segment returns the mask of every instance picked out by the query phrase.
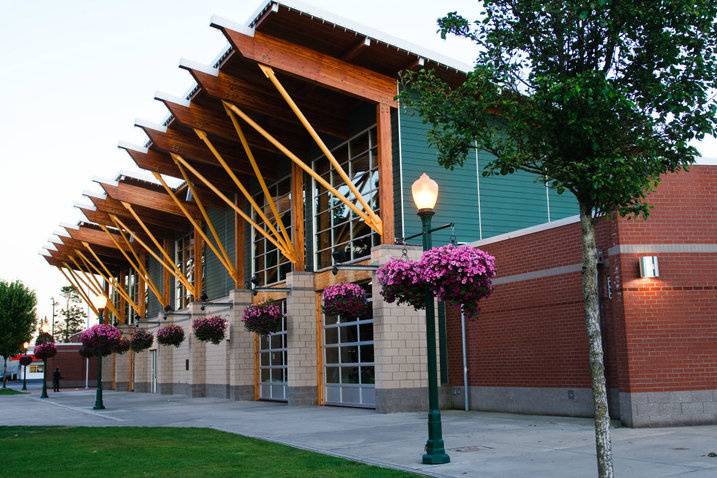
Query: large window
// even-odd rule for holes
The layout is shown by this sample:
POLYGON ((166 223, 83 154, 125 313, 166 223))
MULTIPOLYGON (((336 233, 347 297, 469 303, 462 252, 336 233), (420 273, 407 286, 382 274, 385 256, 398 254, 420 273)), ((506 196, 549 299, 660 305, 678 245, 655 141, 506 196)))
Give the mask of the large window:
MULTIPOLYGON (((194 238, 192 232, 175 240, 174 247, 174 251, 175 263, 177 267, 187 278, 192 285, 194 282, 194 238)), ((182 282, 175 279, 175 285, 174 308, 176 310, 182 309, 188 306, 192 299, 191 295, 193 291, 188 291, 182 282)))
MULTIPOLYGON (((278 250, 274 244, 252 228, 252 240, 253 274, 258 285, 266 285, 285 280, 286 274, 291 271, 291 262, 278 250)), ((291 237, 292 226, 291 215, 292 200, 291 195, 291 177, 287 176, 267 187, 276 206, 283 223, 291 237)), ((261 207, 264 215, 270 220, 273 227, 280 232, 279 227, 266 197, 262 191, 255 195, 256 203, 261 207)), ((251 210, 253 219, 260 227, 267 229, 264 222, 255 210, 251 210)))
POLYGON ((261 379, 260 392, 261 399, 278 400, 286 400, 287 370, 287 340, 286 317, 286 300, 282 300, 278 303, 281 307, 283 316, 282 321, 282 326, 279 332, 261 336, 260 341, 260 375, 261 379))
MULTIPOLYGON (((359 217, 348 207, 313 180, 314 212, 314 244, 316 269, 331 267, 334 254, 338 262, 348 262, 369 256, 371 247, 381 242, 379 236, 359 217)), ((373 126, 334 148, 332 153, 366 201, 375 212, 379 213, 378 190, 379 181, 376 148, 376 128, 373 126)), ((313 169, 324 178, 342 194, 356 204, 356 198, 324 155, 313 161, 313 169)))
MULTIPOLYGON (((124 285, 128 295, 135 304, 137 304, 138 296, 138 284, 136 272, 130 269, 128 274, 125 277, 125 283, 124 285)), ((137 314, 134 308, 127 302, 126 306, 126 310, 127 324, 134 324, 137 317, 137 314)))

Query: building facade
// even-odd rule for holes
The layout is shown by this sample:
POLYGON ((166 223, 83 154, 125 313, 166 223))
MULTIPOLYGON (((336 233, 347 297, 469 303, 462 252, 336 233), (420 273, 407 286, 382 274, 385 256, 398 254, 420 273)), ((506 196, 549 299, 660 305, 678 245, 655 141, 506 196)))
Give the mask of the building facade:
MULTIPOLYGON (((81 208, 87 219, 55 241, 46 258, 89 298, 94 293, 112 298, 104 314, 130 333, 134 326, 155 330, 172 322, 184 328, 187 339, 178 347, 157 346, 138 354, 117 355, 106 361, 102 376, 117 390, 286 402, 290 405, 334 405, 373 408, 380 412, 427 409, 425 314, 383 300, 372 269, 395 257, 420 255, 419 247, 400 241, 421 229, 410 196, 410 184, 425 171, 441 185, 435 224, 455 223, 435 235, 434 244, 456 241, 475 244, 496 256, 499 275, 494 295, 486 301, 479 318, 467 322, 467 359, 471 409, 589 416, 591 412, 586 340, 581 309, 577 204, 568 193, 558 194, 527 173, 481 177, 490 155, 472 152, 460 169, 442 170, 427 139, 428 128, 417 115, 396 103, 401 70, 431 67, 448 82, 461 82, 468 68, 420 48, 291 1, 270 1, 245 25, 214 18, 211 24, 226 36, 229 46, 212 66, 181 61, 198 85, 183 98, 157 93, 171 114, 163 124, 137 121, 150 139, 144 147, 120 143, 139 167, 156 174, 154 183, 126 176, 101 184, 105 194, 91 197, 92 206, 81 208), (327 285, 351 281, 366 288, 372 307, 359 317, 348 319, 322 313, 321 293, 327 285), (247 305, 275 300, 286 314, 280 332, 263 337, 247 332, 240 319, 247 305), (219 314, 230 323, 226 339, 218 345, 202 343, 191 334, 192 319, 219 314), (178 178, 180 186, 169 186, 166 177, 178 178)), ((605 218, 600 227, 603 262, 603 315, 613 415, 630 426, 716 422, 717 384, 714 275, 707 272, 717 250, 714 218, 694 212, 696 193, 707 206, 717 195, 715 167, 699 166, 687 173, 670 176, 653 196, 656 206, 650 222, 605 218), (636 279, 635 266, 644 255, 659 257, 662 274, 646 282, 636 279), (704 267, 699 279, 688 272, 704 267)), ((462 408, 463 389, 460 318, 454 306, 439 304, 438 325, 443 405, 462 408)))

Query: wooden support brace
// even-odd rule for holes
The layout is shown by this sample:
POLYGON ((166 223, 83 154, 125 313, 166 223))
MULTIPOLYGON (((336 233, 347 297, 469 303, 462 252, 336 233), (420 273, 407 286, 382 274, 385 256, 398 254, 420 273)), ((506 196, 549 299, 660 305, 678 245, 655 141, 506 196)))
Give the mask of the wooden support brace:
POLYGON ((69 256, 69 257, 73 264, 77 267, 80 272, 82 272, 82 276, 76 276, 82 280, 82 281, 90 290, 92 292, 97 295, 103 295, 102 287, 91 272, 88 274, 85 270, 75 258, 74 256, 69 256))
POLYGON ((223 102, 231 111, 239 116, 253 128, 263 136, 285 155, 319 183, 319 184, 330 192, 366 222, 367 225, 380 235, 382 234, 382 227, 380 222, 376 223, 368 214, 360 209, 352 202, 337 190, 323 178, 274 137, 255 122, 245 113, 235 105, 223 102))
POLYGON ((261 70, 273 84, 295 114, 304 127, 309 133, 349 189, 354 195, 359 203, 371 218, 374 224, 380 226, 382 225, 380 217, 370 207, 352 181, 308 120, 280 82, 271 68, 265 65, 259 64, 261 70))
MULTIPOLYGON (((154 176, 162 185, 165 189, 167 193, 174 201, 190 222, 194 226, 195 230, 201 237, 233 279, 236 277, 236 272, 227 258, 227 254, 224 249, 213 225, 209 226, 213 232, 221 250, 220 252, 203 230, 202 226, 197 220, 192 217, 179 199, 160 174, 156 172, 152 172, 154 176)), ((203 207, 199 208, 204 216, 206 212, 203 207)), ((209 221, 208 225, 212 223, 206 215, 205 220, 209 221)), ((202 296, 200 291, 195 297, 202 296)), ((195 261, 201 259, 195 256, 195 261)))
MULTIPOLYGON (((167 304, 162 304, 163 299, 162 298, 158 288, 147 272, 146 268, 144 266, 134 250, 132 250, 135 260, 132 259, 105 226, 101 225, 100 226, 107 234, 120 252, 121 252, 130 265, 137 274, 147 285, 163 307, 167 304)), ((120 229, 120 233, 130 249, 131 249, 131 245, 120 229)), ((138 299, 139 305, 142 307, 144 303, 144 299, 138 299)), ((143 316, 145 315, 141 314, 139 315, 143 316)))
MULTIPOLYGON (((87 242, 83 242, 83 244, 88 250, 97 262, 99 263, 106 274, 103 278, 112 284, 121 296, 132 308, 137 314, 141 314, 141 309, 130 296, 128 292, 124 289, 124 285, 119 281, 114 278, 109 270, 102 260, 98 256, 92 248, 87 242)), ((124 313, 120 318, 124 319, 124 313)))
POLYGON ((242 210, 230 199, 225 195, 209 181, 180 156, 172 153, 173 158, 184 166, 210 189, 221 199, 228 205, 233 208, 236 212, 258 232, 265 237, 276 246, 279 251, 292 262, 295 260, 292 251, 287 250, 282 243, 278 242, 274 237, 261 227, 242 210))
MULTIPOLYGON (((286 249, 291 249, 291 240, 277 212, 274 213, 277 223, 282 230, 281 235, 266 216, 253 197, 234 173, 203 131, 194 128, 195 133, 202 139, 218 161, 233 181, 237 187, 247 199, 251 205, 278 241, 282 243, 286 249)), ((257 167, 255 171, 256 176, 260 183, 264 183, 263 177, 257 167)), ((268 201, 273 205, 273 200, 267 189, 264 191, 268 201)), ((249 151, 248 155, 253 159, 250 150, 245 149, 245 151, 249 151)), ((275 205, 271 211, 276 211, 275 205)))
MULTIPOLYGON (((170 266, 170 271, 174 276, 178 280, 184 285, 187 291, 192 291, 194 288, 188 279, 176 265, 168 253, 162 246, 129 203, 121 202, 123 205, 131 214, 153 243, 159 249, 166 260, 166 264, 170 266)), ((135 234, 123 224, 123 227, 131 233, 139 243, 149 251, 152 249, 147 248, 145 243, 135 234)))
MULTIPOLYGON (((75 283, 73 279, 69 276, 67 272, 64 271, 62 267, 56 266, 66 279, 71 285, 80 295, 85 302, 92 310, 96 315, 99 315, 98 311, 84 290, 80 287, 78 283, 75 283)), ((65 267, 70 270, 65 262, 65 267)))
MULTIPOLYGON (((87 271, 78 265, 78 267, 87 280, 90 276, 97 285, 97 295, 104 296, 107 302, 105 314, 108 310, 119 318, 119 314, 106 289, 108 289, 100 284, 95 277, 89 262, 85 256, 78 249, 77 253, 79 258, 85 265, 87 271)), ((73 257, 70 258, 74 261, 73 257)), ((104 286, 107 286, 106 282, 104 286)))

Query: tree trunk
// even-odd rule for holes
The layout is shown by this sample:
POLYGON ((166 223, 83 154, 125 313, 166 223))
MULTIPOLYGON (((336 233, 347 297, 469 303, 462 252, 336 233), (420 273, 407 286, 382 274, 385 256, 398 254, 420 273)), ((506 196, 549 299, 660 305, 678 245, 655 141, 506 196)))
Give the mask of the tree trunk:
POLYGON ((7 362, 7 358, 5 355, 4 360, 3 370, 2 381, 2 387, 3 389, 7 388, 6 383, 7 362))
POLYGON ((599 477, 604 478, 610 478, 614 477, 610 432, 610 422, 606 382, 604 368, 602 337, 600 323, 598 291, 598 274, 597 267, 598 255, 595 236, 594 224, 591 209, 581 206, 580 215, 583 257, 582 280, 586 328, 589 345, 589 362, 592 387, 597 462, 599 477))

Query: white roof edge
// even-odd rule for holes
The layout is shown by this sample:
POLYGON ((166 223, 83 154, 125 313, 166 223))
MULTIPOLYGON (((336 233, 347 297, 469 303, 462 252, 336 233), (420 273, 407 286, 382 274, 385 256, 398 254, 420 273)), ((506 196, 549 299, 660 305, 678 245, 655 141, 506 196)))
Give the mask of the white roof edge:
POLYGON ((113 186, 117 186, 119 184, 116 180, 97 177, 92 177, 92 181, 99 184, 105 183, 103 184, 108 184, 113 186))
POLYGON ((107 197, 106 193, 103 190, 99 193, 94 191, 84 190, 82 193, 83 196, 90 197, 101 198, 103 199, 107 197))
POLYGON ((122 141, 119 141, 117 146, 121 149, 137 151, 139 152, 146 153, 148 152, 148 148, 126 141, 120 140, 122 141))
POLYGON ((210 21, 210 26, 216 28, 225 28, 239 32, 249 36, 254 36, 255 30, 247 25, 242 25, 220 16, 216 15, 212 15, 210 21))
POLYGON ((139 118, 134 120, 134 126, 142 128, 146 128, 156 130, 164 133, 167 131, 167 127, 161 124, 155 123, 151 121, 139 118))
POLYGON ((157 184, 159 184, 151 173, 151 172, 144 170, 132 169, 134 170, 122 169, 118 172, 118 177, 129 178, 150 182, 157 184))
POLYGON ((506 233, 498 235, 488 238, 472 242, 471 245, 478 247, 485 245, 503 241, 559 227, 579 222, 579 215, 575 215, 553 221, 536 225, 506 233))
POLYGON ((717 165, 717 157, 701 157, 696 160, 695 164, 698 165, 717 165))
POLYGON ((248 26, 272 3, 292 9, 297 10, 369 37, 376 40, 404 50, 437 63, 439 63, 462 72, 467 72, 472 71, 473 67, 458 60, 454 59, 412 43, 393 36, 389 34, 355 22, 335 14, 297 0, 268 0, 262 4, 251 18, 247 22, 248 26))
POLYGON ((161 91, 156 91, 154 95, 154 99, 160 101, 166 101, 174 103, 181 105, 185 107, 190 107, 190 101, 185 98, 183 98, 161 91))
POLYGON ((196 70, 214 76, 218 76, 219 72, 217 68, 191 60, 185 58, 181 58, 179 62, 179 66, 180 68, 196 70))
POLYGON ((96 211, 96 207, 92 204, 84 204, 77 202, 76 202, 72 204, 74 207, 79 208, 95 211, 96 211))
POLYGON ((71 229, 75 230, 78 229, 79 225, 80 224, 76 224, 72 225, 68 223, 63 223, 65 222, 61 223, 60 222, 60 227, 67 229, 71 229))
POLYGON ((67 233, 68 232, 57 229, 52 233, 58 238, 58 241, 62 236, 67 237, 67 233))

